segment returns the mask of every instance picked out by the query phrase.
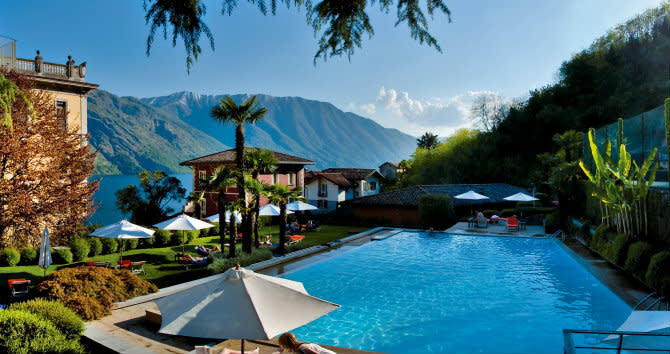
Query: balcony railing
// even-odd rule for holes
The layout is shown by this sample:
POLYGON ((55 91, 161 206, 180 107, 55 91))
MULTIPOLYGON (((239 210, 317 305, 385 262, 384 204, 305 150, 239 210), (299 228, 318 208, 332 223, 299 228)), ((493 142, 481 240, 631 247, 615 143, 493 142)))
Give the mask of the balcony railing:
POLYGON ((37 56, 33 59, 16 58, 13 64, 15 70, 31 75, 70 80, 84 82, 85 80, 86 68, 86 62, 85 62, 77 66, 76 65, 69 55, 66 64, 60 64, 48 62, 44 62, 41 57, 39 51, 37 51, 37 56))
POLYGON ((327 191, 319 191, 318 193, 318 197, 328 197, 328 195, 327 191))

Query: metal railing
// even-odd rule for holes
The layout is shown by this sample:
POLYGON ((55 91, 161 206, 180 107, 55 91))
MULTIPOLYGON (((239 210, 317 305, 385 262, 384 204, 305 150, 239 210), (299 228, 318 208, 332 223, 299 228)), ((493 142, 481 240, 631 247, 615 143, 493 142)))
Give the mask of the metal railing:
POLYGON ((561 236, 562 241, 565 241, 566 237, 566 235, 562 230, 558 229, 550 236, 553 238, 561 236))
POLYGON ((633 310, 637 310, 646 311, 651 310, 654 306, 658 306, 658 310, 661 310, 664 303, 665 303, 666 310, 670 310, 670 302, 664 301, 665 297, 661 296, 657 297, 657 292, 652 292, 639 301, 634 307, 633 310), (648 305, 642 309, 638 309, 649 299, 654 300, 648 305))
POLYGON ((640 351, 656 353, 666 353, 670 351, 670 334, 664 333, 633 332, 623 331, 605 331, 583 330, 563 329, 564 343, 564 354, 575 354, 579 352, 576 350, 585 350, 584 353, 592 353, 596 350, 603 351, 613 351, 619 354, 623 351, 631 351, 635 352, 640 351), (618 337, 616 340, 616 346, 603 346, 575 345, 573 337, 574 334, 601 335, 613 335, 618 337), (633 336, 656 338, 661 342, 662 337, 666 338, 663 343, 667 346, 663 348, 639 348, 623 346, 624 336, 635 337, 633 336))

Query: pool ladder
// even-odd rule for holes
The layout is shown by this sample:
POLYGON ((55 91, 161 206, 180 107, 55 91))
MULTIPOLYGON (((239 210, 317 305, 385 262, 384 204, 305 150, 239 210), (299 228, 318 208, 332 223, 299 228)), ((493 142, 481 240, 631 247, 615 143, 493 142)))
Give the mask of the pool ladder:
POLYGON ((665 305, 665 310, 670 310, 670 302, 666 301, 664 296, 658 296, 656 292, 652 292, 639 301, 633 308, 634 311, 647 311, 652 310, 653 306, 658 306, 658 310, 662 310, 664 303, 665 305), (644 304, 649 301, 647 300, 651 300, 650 304, 643 308, 644 304))
POLYGON ((562 241, 565 241, 566 237, 565 231, 564 233, 561 229, 557 229, 551 236, 553 238, 558 237, 560 236, 562 241))

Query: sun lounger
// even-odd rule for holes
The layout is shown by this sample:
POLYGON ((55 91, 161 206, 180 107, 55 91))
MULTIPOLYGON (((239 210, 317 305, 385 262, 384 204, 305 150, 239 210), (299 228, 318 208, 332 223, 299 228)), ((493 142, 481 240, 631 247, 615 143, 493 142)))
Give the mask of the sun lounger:
POLYGON ((130 269, 132 262, 131 260, 118 260, 117 263, 120 267, 121 268, 130 269))
POLYGON ((20 278, 18 279, 9 279, 8 282, 9 287, 12 297, 20 297, 29 294, 29 286, 31 283, 31 281, 24 278, 20 278))
POLYGON ((514 231, 518 232, 519 230, 519 222, 517 218, 515 217, 509 217, 507 220, 507 230, 510 231, 514 231))
POLYGON ((147 262, 145 261, 140 261, 136 262, 132 262, 130 265, 130 271, 136 274, 146 274, 145 269, 144 271, 143 265, 147 262))

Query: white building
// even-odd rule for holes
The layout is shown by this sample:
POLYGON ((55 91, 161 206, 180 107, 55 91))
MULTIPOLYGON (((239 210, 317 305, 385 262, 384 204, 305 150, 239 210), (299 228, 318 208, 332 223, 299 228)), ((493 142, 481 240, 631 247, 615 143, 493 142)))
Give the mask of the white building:
POLYGON ((306 172, 304 181, 305 185, 304 194, 309 203, 316 206, 324 211, 330 211, 335 210, 340 202, 360 197, 378 194, 383 177, 376 169, 333 168, 330 168, 322 171, 314 171, 306 172))

